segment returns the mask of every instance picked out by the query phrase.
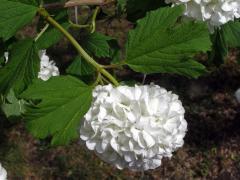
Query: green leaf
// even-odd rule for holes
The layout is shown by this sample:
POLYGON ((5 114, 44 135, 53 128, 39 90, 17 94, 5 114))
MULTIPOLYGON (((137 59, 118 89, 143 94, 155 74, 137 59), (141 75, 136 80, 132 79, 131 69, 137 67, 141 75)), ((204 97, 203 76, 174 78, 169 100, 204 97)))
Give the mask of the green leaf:
POLYGON ((10 0, 8 1, 20 2, 21 3, 30 5, 37 6, 41 3, 39 1, 41 0, 10 0))
POLYGON ((39 58, 37 49, 33 40, 31 39, 25 39, 27 40, 20 41, 14 44, 10 52, 9 62, 2 68, 0 68, 0 94, 6 94, 12 87, 17 95, 23 91, 29 84, 31 84, 33 79, 38 77, 37 76, 38 72, 40 68, 40 60, 39 58))
POLYGON ((217 29, 211 37, 212 37, 213 46, 212 47, 212 51, 210 53, 210 57, 209 62, 213 63, 214 65, 219 66, 224 63, 226 57, 228 53, 228 45, 222 29, 217 29))
POLYGON ((68 74, 80 76, 87 76, 92 75, 95 71, 95 70, 92 65, 91 65, 84 60, 79 56, 77 56, 67 69, 66 71, 68 74))
POLYGON ((221 29, 217 29, 213 35, 212 34, 212 39, 213 45, 212 50, 210 55, 212 63, 214 63, 214 65, 219 66, 224 63, 228 54, 228 51, 230 47, 240 47, 240 22, 236 21, 232 22, 230 22, 222 26, 221 29))
POLYGON ((0 43, 0 69, 5 63, 4 50, 2 48, 0 43))
POLYGON ((2 39, 7 40, 11 37, 20 29, 27 24, 31 22, 36 13, 38 8, 34 6, 27 4, 24 3, 24 1, 20 1, 0 0, 0 38, 4 38, 2 39))
POLYGON ((22 114, 25 112, 25 106, 24 108, 25 101, 23 100, 18 100, 15 95, 13 90, 9 90, 11 91, 7 94, 6 98, 7 102, 3 103, 1 107, 3 111, 7 118, 20 116, 22 114))
POLYGON ((61 76, 55 77, 47 81, 43 81, 37 80, 23 93, 21 97, 27 100, 41 100, 36 106, 27 108, 26 119, 27 127, 34 136, 40 138, 45 138, 49 136, 53 136, 52 145, 61 145, 69 143, 74 138, 78 137, 78 130, 80 125, 80 121, 88 110, 91 104, 92 94, 92 89, 86 85, 82 82, 75 78, 70 76, 61 76))
POLYGON ((3 55, 1 55, 0 58, 0 69, 2 67, 5 62, 5 59, 3 55))
POLYGON ((121 48, 118 43, 117 40, 114 39, 110 41, 109 42, 111 48, 110 51, 110 56, 112 60, 111 63, 114 64, 120 63, 124 58, 123 57, 123 51, 125 50, 121 50, 121 48))
POLYGON ((226 24, 223 27, 222 25, 221 31, 228 46, 231 47, 240 47, 240 22, 236 21, 234 22, 230 22, 226 24))
POLYGON ((127 1, 128 0, 118 0, 117 3, 117 7, 120 12, 124 11, 126 9, 127 1))
POLYGON ((127 58, 126 62, 134 71, 145 73, 175 73, 191 77, 197 77, 206 71, 204 66, 192 59, 195 54, 201 51, 205 52, 211 48, 211 43, 207 27, 202 23, 198 23, 190 22, 178 24, 176 22, 179 16, 181 16, 183 12, 183 8, 180 6, 172 8, 164 8, 148 13, 146 17, 138 21, 137 28, 129 32, 127 47, 127 58))
MULTIPOLYGON (((58 42, 60 41, 63 36, 63 35, 60 31, 53 27, 50 27, 37 41, 37 47, 40 49, 46 49, 52 46, 58 42)), ((66 22, 60 25, 62 26, 62 27, 67 30, 70 26, 70 24, 66 22)))
POLYGON ((86 49, 91 53, 97 57, 110 57, 110 45, 109 47, 108 41, 112 39, 112 38, 97 32, 94 32, 96 33, 89 34, 83 38, 81 42, 82 46, 86 49))

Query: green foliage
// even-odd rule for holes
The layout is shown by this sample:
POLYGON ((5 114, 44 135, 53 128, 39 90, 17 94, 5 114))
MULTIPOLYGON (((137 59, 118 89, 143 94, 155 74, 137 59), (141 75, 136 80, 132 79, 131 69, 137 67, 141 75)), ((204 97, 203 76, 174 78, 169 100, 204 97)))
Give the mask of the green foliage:
POLYGON ((92 75, 95 71, 92 65, 89 64, 79 56, 77 56, 70 65, 67 69, 66 72, 69 74, 79 76, 87 76, 92 75))
POLYGON ((240 22, 236 21, 237 22, 230 22, 223 26, 222 28, 222 32, 225 40, 229 48, 230 47, 240 47, 240 22))
MULTIPOLYGON (((141 17, 147 16, 138 21, 135 29, 129 32, 128 41, 126 45, 126 51, 121 49, 116 40, 103 34, 97 32, 85 34, 87 30, 77 29, 75 36, 80 35, 79 39, 80 43, 90 56, 86 55, 71 35, 66 32, 70 27, 69 21, 69 15, 66 10, 52 9, 48 12, 42 11, 38 13, 43 16, 39 19, 37 29, 41 29, 46 25, 46 21, 50 24, 46 31, 42 33, 34 40, 32 39, 18 40, 14 36, 16 32, 26 25, 31 22, 37 12, 40 2, 43 3, 65 2, 66 1, 44 0, 0 0, 0 82, 1 108, 7 117, 19 116, 24 112, 27 127, 34 136, 41 139, 49 137, 52 137, 51 145, 63 145, 68 143, 73 139, 77 137, 81 120, 89 109, 91 105, 92 97, 92 87, 88 86, 78 79, 71 76, 62 76, 50 78, 47 82, 36 78, 40 68, 39 49, 46 49, 52 46, 61 40, 64 30, 66 36, 82 56, 78 55, 68 67, 65 72, 79 77, 88 84, 94 79, 95 71, 99 70, 103 74, 97 78, 96 83, 112 81, 114 84, 118 84, 112 75, 103 70, 104 66, 96 62, 89 56, 100 58, 108 58, 108 62, 121 65, 125 63, 134 71, 146 74, 151 73, 174 73, 190 77, 197 77, 206 72, 206 68, 201 64, 194 60, 195 53, 206 52, 211 49, 211 43, 208 30, 205 23, 193 22, 189 21, 183 22, 181 18, 184 10, 182 6, 163 8, 147 13, 148 11, 153 10, 167 5, 163 1, 155 0, 140 1, 134 0, 117 0, 117 11, 111 8, 101 12, 98 17, 101 16, 101 20, 112 20, 111 18, 116 16, 124 18, 123 13, 127 13, 128 20, 135 21, 141 17), (5 64, 4 52, 9 51, 9 60, 5 64), (105 11, 109 10, 110 16, 106 17, 105 11), (102 77, 108 78, 107 80, 103 79, 98 79, 102 77), (19 95, 25 100, 19 100, 19 95), (115 12, 120 12, 119 16, 115 12), (87 63, 93 64, 95 68, 91 65, 87 63), (126 58, 122 57, 126 54, 126 58)), ((215 33, 212 37, 214 44, 213 48, 214 56, 220 55, 221 57, 225 57, 228 51, 228 47, 240 47, 240 22, 230 22, 215 33)), ((83 25, 92 19, 90 17, 91 8, 88 7, 86 19, 84 16, 84 22, 79 19, 79 25, 83 25)), ((136 82, 130 78, 125 84, 132 85, 136 82)), ((119 26, 113 23, 113 26, 119 27, 125 22, 120 19, 119 26)), ((80 26, 80 28, 87 27, 89 32, 89 26, 80 26)), ((64 64, 60 71, 64 70, 64 64)), ((107 68, 113 68, 116 66, 110 66, 107 68)))
POLYGON ((30 5, 29 6, 30 0, 17 0, 13 1, 9 0, 0 0, 0 38, 4 38, 2 39, 7 40, 11 37, 20 29, 27 24, 31 22, 37 11, 37 7, 30 5))
POLYGON ((0 68, 3 66, 5 62, 4 51, 1 46, 0 49, 0 68))
POLYGON ((5 60, 4 56, 1 54, 0 59, 0 69, 3 64, 4 64, 5 60))
MULTIPOLYGON (((37 47, 40 49, 46 49, 52 46, 58 42, 60 41, 63 36, 63 34, 58 30, 52 27, 49 27, 47 31, 37 40, 37 47)), ((68 29, 70 26, 70 24, 66 22, 60 25, 62 26, 62 27, 66 29, 68 29)))
POLYGON ((8 1, 19 2, 25 4, 36 6, 38 6, 39 5, 41 0, 10 0, 8 1))
POLYGON ((219 66, 224 63, 225 59, 228 54, 228 52, 229 48, 234 47, 240 47, 240 40, 239 42, 240 36, 240 22, 236 21, 237 22, 230 22, 222 26, 221 29, 218 29, 214 31, 216 32, 212 35, 213 49, 212 47, 211 57, 211 61, 214 65, 219 66))
POLYGON ((108 41, 112 39, 112 38, 97 32, 91 34, 89 34, 84 37, 83 38, 81 42, 83 47, 89 51, 89 52, 97 57, 110 57, 110 45, 109 47, 108 41))
POLYGON ((92 94, 91 95, 92 89, 77 79, 70 76, 62 76, 58 77, 55 77, 45 82, 37 80, 23 93, 21 97, 27 100, 40 100, 40 103, 33 107, 30 107, 27 109, 26 118, 27 127, 34 136, 40 138, 45 138, 49 136, 49 135, 53 136, 52 145, 61 145, 69 143, 71 139, 78 137, 78 129, 80 125, 80 121, 88 110, 91 104, 92 94))
POLYGON ((224 63, 225 57, 227 56, 228 52, 228 45, 227 43, 224 35, 222 29, 220 31, 219 29, 215 31, 216 32, 212 35, 212 39, 213 45, 212 50, 210 54, 210 63, 215 64, 213 65, 219 66, 224 63))
POLYGON ((0 94, 7 94, 10 89, 13 88, 13 89, 16 94, 17 95, 23 91, 29 84, 31 84, 32 80, 37 77, 38 72, 40 68, 40 62, 37 49, 33 40, 31 39, 25 39, 14 44, 11 49, 10 53, 9 62, 2 68, 0 68, 0 94))
POLYGON ((20 116, 21 114, 25 112, 25 106, 24 108, 25 101, 23 100, 18 100, 15 95, 13 90, 9 90, 11 91, 7 94, 5 104, 4 102, 1 106, 2 110, 6 116, 8 118, 20 116))
POLYGON ((119 45, 116 39, 114 39, 110 41, 109 42, 111 48, 110 51, 110 56, 112 60, 111 63, 114 64, 120 63, 123 59, 122 54, 123 56, 123 54, 119 45))
POLYGON ((117 7, 120 12, 124 11, 126 9, 127 1, 128 0, 118 0, 117 3, 117 7))
POLYGON ((211 48, 211 43, 206 25, 199 23, 190 22, 178 24, 176 22, 179 16, 181 16, 183 12, 183 8, 180 6, 173 8, 164 8, 151 12, 144 18, 138 21, 137 28, 131 31, 130 30, 127 47, 127 63, 134 71, 145 73, 175 73, 191 77, 197 77, 206 71, 204 66, 192 59, 195 53, 202 51, 205 52, 211 48))

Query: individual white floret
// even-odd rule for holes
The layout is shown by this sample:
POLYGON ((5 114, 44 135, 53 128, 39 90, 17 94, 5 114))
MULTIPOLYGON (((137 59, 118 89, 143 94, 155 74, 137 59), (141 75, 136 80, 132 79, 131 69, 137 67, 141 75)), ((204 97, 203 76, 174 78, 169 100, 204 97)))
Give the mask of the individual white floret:
POLYGON ((47 81, 50 77, 55 76, 59 76, 59 70, 57 66, 56 66, 54 61, 50 60, 49 61, 49 56, 46 55, 46 51, 42 51, 40 55, 41 62, 40 63, 40 70, 38 74, 38 78, 43 79, 41 80, 47 81))

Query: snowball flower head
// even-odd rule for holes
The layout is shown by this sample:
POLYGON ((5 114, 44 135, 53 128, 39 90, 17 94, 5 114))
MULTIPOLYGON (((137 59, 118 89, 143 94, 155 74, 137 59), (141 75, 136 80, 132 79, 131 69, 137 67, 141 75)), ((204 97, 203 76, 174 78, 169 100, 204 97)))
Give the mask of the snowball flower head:
POLYGON ((49 56, 46 55, 46 51, 44 50, 40 52, 40 60, 41 58, 40 67, 40 72, 38 74, 38 78, 43 79, 41 80, 47 81, 50 77, 54 76, 58 76, 59 74, 59 70, 57 66, 55 65, 54 61, 50 60, 49 61, 49 56))
POLYGON ((185 15, 187 16, 198 20, 205 21, 208 23, 210 30, 214 28, 224 24, 230 21, 232 21, 236 18, 240 18, 240 0, 164 0, 168 3, 173 3, 173 5, 180 5, 182 4, 186 6, 185 15))
POLYGON ((187 123, 184 117, 185 111, 180 100, 179 101, 178 96, 156 85, 148 85, 131 87, 127 86, 120 86, 115 88, 111 85, 105 86, 97 86, 93 93, 93 99, 92 106, 84 117, 80 131, 80 138, 85 142, 88 149, 94 150, 99 157, 105 161, 115 165, 118 169, 128 168, 132 170, 139 171, 158 168, 161 164, 162 157, 171 157, 173 152, 184 144, 183 139, 187 130, 187 123))
POLYGON ((7 172, 2 166, 0 162, 0 180, 6 180, 7 178, 7 172))

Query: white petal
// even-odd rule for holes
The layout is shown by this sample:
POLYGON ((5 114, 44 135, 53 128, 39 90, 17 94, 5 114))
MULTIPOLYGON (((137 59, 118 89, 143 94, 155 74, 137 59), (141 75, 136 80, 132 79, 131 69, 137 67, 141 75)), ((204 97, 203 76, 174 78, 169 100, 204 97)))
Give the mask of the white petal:
POLYGON ((87 148, 90 150, 94 150, 96 146, 97 142, 93 140, 87 140, 86 143, 87 148))

